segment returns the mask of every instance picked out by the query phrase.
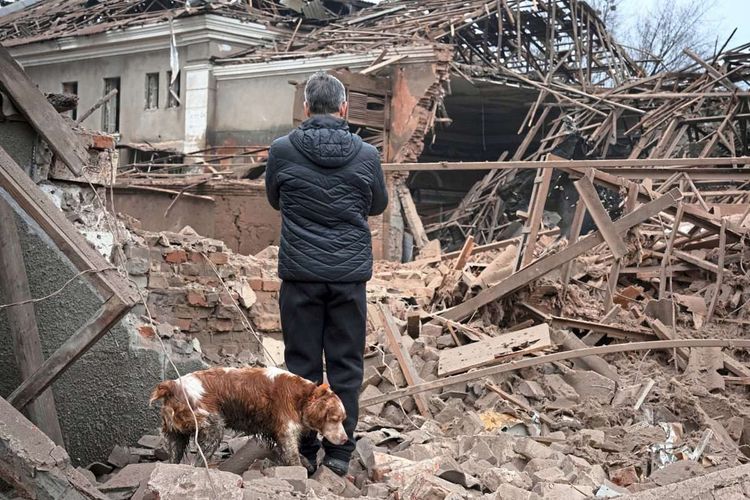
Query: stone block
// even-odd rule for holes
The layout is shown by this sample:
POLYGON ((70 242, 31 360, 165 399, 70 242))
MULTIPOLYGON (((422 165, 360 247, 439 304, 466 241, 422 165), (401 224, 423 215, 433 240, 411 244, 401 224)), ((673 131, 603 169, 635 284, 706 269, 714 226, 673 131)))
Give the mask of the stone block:
POLYGON ((130 453, 129 448, 118 445, 114 447, 107 460, 109 463, 118 468, 123 468, 130 464, 134 464, 138 462, 138 457, 130 453))
POLYGON ((364 371, 362 387, 366 387, 369 385, 377 386, 380 382, 382 378, 378 369, 374 366, 370 365, 365 367, 364 371))
POLYGON ((635 466, 631 465, 626 467, 615 469, 609 471, 609 479, 615 484, 619 486, 626 487, 632 484, 639 482, 639 478, 635 466))
POLYGON ((523 471, 530 475, 534 474, 536 472, 547 468, 560 466, 563 467, 560 460, 552 459, 547 459, 535 458, 528 461, 523 469, 523 471))
POLYGON ((182 500, 188 498, 220 498, 224 500, 243 500, 243 481, 241 477, 233 473, 203 468, 198 468, 187 465, 157 463, 147 483, 147 494, 153 495, 160 500, 182 500), (211 481, 207 480, 209 473, 211 481))
POLYGON ((168 279, 169 274, 154 271, 150 271, 148 278, 147 287, 150 289, 164 289, 169 288, 170 285, 168 279))
POLYGON ((165 261, 171 264, 181 264, 187 262, 188 258, 187 253, 183 250, 172 250, 165 252, 164 257, 165 261))
POLYGON ((653 471, 648 479, 661 486, 683 481, 704 474, 705 470, 703 466, 696 462, 689 460, 682 460, 668 464, 662 468, 653 471))
POLYGON ((229 254, 224 252, 211 252, 207 254, 209 259, 213 264, 218 265, 226 265, 229 261, 229 254))
POLYGON ((242 474, 243 481, 247 483, 247 482, 252 481, 258 479, 262 479, 266 476, 259 470, 255 469, 250 469, 242 474))
POLYGON ((157 464, 155 463, 133 463, 127 465, 122 469, 116 473, 105 483, 98 488, 108 494, 127 492, 127 491, 134 492, 140 485, 142 481, 149 479, 157 464))
POLYGON ((538 500, 541 498, 536 493, 508 484, 500 484, 489 499, 494 500, 538 500))
MULTIPOLYGON (((360 395, 360 400, 364 400, 375 397, 380 396, 383 394, 377 387, 373 385, 369 385, 364 389, 360 395)), ((368 406, 361 409, 363 413, 368 413, 374 415, 380 415, 384 408, 384 403, 368 406)))
POLYGON ((543 376, 543 383, 548 390, 551 396, 572 401, 579 401, 579 395, 574 388, 567 383, 559 374, 547 374, 543 376))
POLYGON ((548 459, 560 459, 561 454, 534 440, 529 438, 517 438, 515 442, 514 448, 516 452, 530 460, 535 458, 548 459))
POLYGON ((487 470, 480 476, 480 480, 485 489, 491 491, 496 491, 502 484, 510 484, 516 487, 526 489, 531 489, 532 485, 532 481, 528 474, 524 472, 519 472, 504 468, 494 467, 487 470))
POLYGON ((382 373, 382 377, 390 383, 396 387, 404 387, 406 384, 406 380, 401 369, 399 364, 397 360, 393 360, 385 368, 382 373))
POLYGON ((616 387, 616 382, 593 371, 572 371, 563 376, 564 379, 578 394, 584 400, 591 399, 603 405, 609 405, 613 399, 616 387))
POLYGON ((440 337, 443 333, 443 329, 442 325, 434 324, 430 323, 422 324, 420 335, 430 337, 440 337))
POLYGON ((534 485, 532 491, 544 499, 556 500, 560 499, 571 500, 584 500, 589 497, 573 486, 565 484, 553 483, 543 483, 541 482, 534 485))
POLYGON ((444 334, 437 338, 437 345, 438 349, 443 349, 455 347, 455 342, 452 336, 448 334, 444 334))
POLYGON ((373 483, 366 485, 363 492, 367 497, 376 498, 387 498, 390 496, 391 492, 390 488, 386 485, 379 483, 373 483))
POLYGON ((426 472, 409 477, 408 483, 401 490, 399 488, 400 498, 411 499, 453 499, 468 498, 467 490, 460 486, 435 476, 426 472))
POLYGON ((325 466, 320 466, 312 477, 312 478, 336 495, 341 495, 347 487, 348 480, 338 475, 325 466))
POLYGON ((527 398, 536 400, 540 400, 545 399, 546 395, 543 389, 539 383, 535 381, 524 380, 518 384, 517 388, 517 392, 527 398))
POLYGON ((276 292, 280 290, 281 286, 281 280, 262 280, 262 290, 269 292, 276 292))
POLYGON ((293 480, 301 480, 303 481, 307 479, 307 470, 301 466, 278 466, 265 469, 263 473, 265 476, 284 480, 288 481, 293 480))
POLYGON ((188 304, 192 306, 205 307, 209 306, 203 293, 195 291, 188 291, 186 294, 186 299, 188 304))
POLYGON ((294 493, 294 487, 286 481, 274 478, 269 478, 266 477, 244 482, 243 500, 290 500, 298 498, 294 493))
POLYGON ((534 472, 531 476, 531 480, 535 483, 543 482, 550 483, 567 483, 566 476, 562 469, 555 467, 548 467, 534 472))

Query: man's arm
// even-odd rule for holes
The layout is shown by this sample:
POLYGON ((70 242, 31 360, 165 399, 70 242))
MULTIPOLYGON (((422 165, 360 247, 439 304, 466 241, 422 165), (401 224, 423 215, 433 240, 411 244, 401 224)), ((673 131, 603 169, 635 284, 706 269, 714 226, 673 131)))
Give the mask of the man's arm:
POLYGON ((269 150, 265 173, 265 183, 267 198, 270 204, 274 209, 278 210, 280 209, 279 202, 279 190, 278 181, 276 173, 276 161, 273 149, 275 149, 272 146, 269 150))
POLYGON ((388 202, 388 193, 379 156, 375 157, 374 174, 374 181, 372 187, 372 201, 369 214, 370 216, 374 216, 382 214, 387 206, 388 202))

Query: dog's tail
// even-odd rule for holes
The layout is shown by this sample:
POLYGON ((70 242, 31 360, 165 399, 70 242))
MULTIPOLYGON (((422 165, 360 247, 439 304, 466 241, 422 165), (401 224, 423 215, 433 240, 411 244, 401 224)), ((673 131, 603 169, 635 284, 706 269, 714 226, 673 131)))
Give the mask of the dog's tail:
POLYGON ((149 401, 149 405, 153 404, 153 402, 160 400, 166 400, 174 395, 173 388, 174 390, 174 381, 168 380, 160 383, 156 386, 152 393, 149 401))

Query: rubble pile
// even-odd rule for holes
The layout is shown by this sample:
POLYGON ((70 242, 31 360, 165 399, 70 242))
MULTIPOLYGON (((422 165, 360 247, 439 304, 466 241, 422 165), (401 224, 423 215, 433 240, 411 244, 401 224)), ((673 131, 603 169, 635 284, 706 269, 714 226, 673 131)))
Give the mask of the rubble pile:
MULTIPOLYGON (((750 407, 741 396, 745 386, 724 371, 722 351, 718 348, 623 354, 606 359, 594 356, 530 367, 448 384, 407 397, 372 404, 368 401, 413 385, 444 380, 451 375, 570 347, 572 341, 588 346, 632 337, 638 339, 655 337, 648 309, 659 286, 645 278, 623 288, 615 300, 616 311, 602 322, 605 274, 596 262, 606 251, 600 247, 574 259, 564 302, 560 273, 553 272, 502 301, 485 307, 468 323, 442 319, 435 304, 447 284, 463 291, 454 295, 465 301, 502 281, 500 274, 488 280, 487 269, 504 258, 505 248, 482 251, 480 246, 456 279, 457 257, 405 264, 378 262, 369 290, 368 338, 357 447, 347 480, 323 468, 310 479, 303 468, 281 466, 273 450, 264 449, 255 439, 227 434, 210 467, 224 472, 215 476, 215 484, 229 498, 296 498, 314 494, 326 498, 578 498, 622 496, 672 484, 746 462, 747 425, 750 407), (473 346, 479 349, 471 357, 459 353, 473 346), (568 320, 573 327, 558 327, 568 320), (256 450, 247 460, 247 449, 256 450)), ((150 251, 126 249, 129 269, 138 266, 136 259, 150 257, 146 282, 156 318, 163 298, 180 292, 190 306, 192 293, 207 298, 223 286, 216 280, 192 272, 193 255, 213 255, 223 280, 234 283, 250 277, 254 268, 270 283, 276 250, 273 246, 256 258, 236 255, 215 242, 185 231, 179 234, 133 231, 134 236, 149 244, 150 251), (166 273, 174 287, 151 286, 166 273)), ((150 434, 133 446, 115 448, 107 463, 87 467, 102 491, 112 498, 148 498, 149 494, 172 499, 209 487, 203 470, 156 463, 166 457, 159 436, 150 434)), ((731 290, 717 308, 717 317, 725 316, 745 294, 740 272, 732 265, 731 290)), ((678 339, 695 336, 696 311, 678 304, 674 326, 678 339)), ((709 337, 740 338, 741 324, 712 322, 704 332, 709 337)), ((702 297, 708 284, 699 280, 674 283, 673 293, 686 297, 702 297)), ((210 364, 237 365, 237 357, 206 357, 210 364)), ((654 243, 641 235, 640 254, 648 255, 654 243)), ((539 245, 539 252, 555 243, 551 235, 539 245)), ((256 295, 264 292, 262 283, 251 288, 256 295)), ((217 299, 213 311, 228 306, 217 299)), ((643 256, 641 266, 652 264, 643 256)))
MULTIPOLYGON (((689 241, 671 237, 657 221, 640 224, 622 239, 628 251, 617 263, 620 272, 614 291, 608 285, 614 258, 606 240, 494 299, 480 302, 468 316, 450 314, 529 271, 515 268, 523 250, 521 236, 475 247, 469 238, 460 252, 437 254, 404 264, 379 261, 368 287, 368 333, 357 448, 347 481, 322 468, 316 477, 308 478, 303 469, 280 466, 276 455, 252 438, 228 434, 209 467, 224 471, 214 481, 227 495, 301 497, 308 495, 384 498, 577 498, 621 496, 664 486, 746 462, 750 408, 743 398, 746 351, 712 348, 626 353, 609 357, 587 356, 515 369, 513 362, 555 352, 669 338, 740 338, 747 314, 741 306, 750 298, 742 265, 745 255, 743 246, 725 246, 723 255, 716 249, 692 248, 689 241), (430 382, 438 385, 402 398, 397 392, 430 382), (661 278, 667 267, 671 300, 662 297, 661 278), (511 369, 471 378, 476 371, 505 365, 511 369), (724 270, 719 289, 713 276, 721 258, 724 270), (672 240, 671 251, 682 263, 666 263, 664 256, 672 240)), ((279 331, 277 303, 276 246, 252 256, 236 255, 220 241, 202 237, 187 227, 178 233, 142 231, 135 220, 120 221, 120 246, 109 248, 144 294, 146 306, 137 307, 141 336, 171 338, 173 352, 182 348, 202 350, 206 363, 229 366, 276 364, 266 356, 251 330, 270 338, 279 331)), ((177 495, 176 477, 194 477, 184 483, 195 488, 207 487, 196 468, 156 464, 166 458, 159 436, 150 434, 134 445, 116 447, 106 463, 90 464, 87 474, 109 497, 148 498, 147 494, 177 495)), ((552 225, 543 229, 533 249, 536 264, 560 257, 580 243, 569 241, 552 225)), ((59 185, 49 189, 72 218, 92 230, 85 191, 59 185)), ((731 217, 719 228, 726 234, 740 230, 740 217, 731 217)))

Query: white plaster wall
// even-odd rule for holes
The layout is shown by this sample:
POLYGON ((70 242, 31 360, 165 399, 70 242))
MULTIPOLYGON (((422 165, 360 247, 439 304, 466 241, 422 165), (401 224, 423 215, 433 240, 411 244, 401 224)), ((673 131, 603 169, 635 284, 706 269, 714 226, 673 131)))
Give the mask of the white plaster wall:
MULTIPOLYGON (((169 49, 161 50, 128 55, 110 56, 105 58, 81 60, 74 63, 61 63, 29 67, 25 70, 41 90, 48 92, 61 92, 63 82, 78 81, 79 107, 79 114, 93 106, 104 94, 104 78, 121 77, 120 108, 120 130, 123 142, 146 142, 157 143, 184 140, 184 106, 173 108, 166 108, 168 85, 166 73, 170 68, 169 61, 169 49), (146 73, 159 72, 160 76, 159 95, 159 110, 145 110, 145 83, 146 73)), ((102 128, 101 107, 82 123, 88 128, 98 130, 102 128)), ((183 70, 181 85, 183 102, 185 94, 185 76, 183 70)), ((186 49, 180 48, 180 60, 184 61, 186 49)))

